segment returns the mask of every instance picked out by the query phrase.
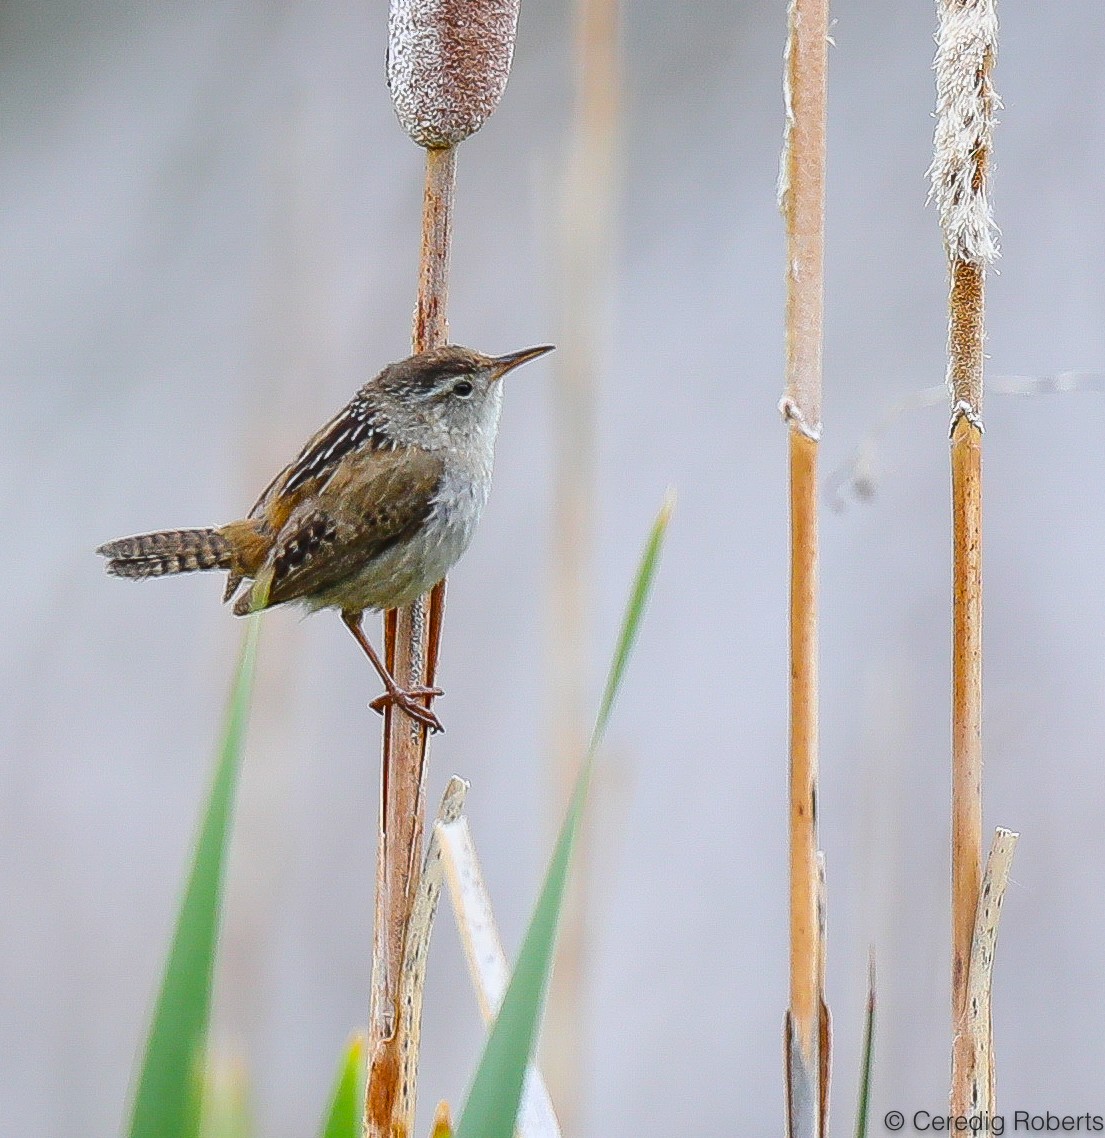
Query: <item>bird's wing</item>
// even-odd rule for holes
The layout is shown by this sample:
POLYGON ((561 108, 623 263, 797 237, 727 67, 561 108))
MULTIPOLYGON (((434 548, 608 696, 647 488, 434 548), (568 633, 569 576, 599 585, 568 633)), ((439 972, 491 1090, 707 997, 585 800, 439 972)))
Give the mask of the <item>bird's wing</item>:
MULTIPOLYGON (((398 542, 411 538, 431 514, 445 464, 440 456, 416 447, 401 447, 386 451, 348 453, 336 465, 323 492, 302 503, 280 528, 266 567, 271 570, 267 604, 271 605, 331 591, 398 542)), ((239 602, 247 612, 252 601, 248 593, 239 602)))
POLYGON ((278 473, 257 499, 248 516, 253 517, 266 516, 275 529, 280 529, 298 504, 321 489, 335 473, 345 458, 361 449, 377 452, 398 450, 395 439, 387 432, 368 392, 363 391, 309 439, 295 460, 278 473))

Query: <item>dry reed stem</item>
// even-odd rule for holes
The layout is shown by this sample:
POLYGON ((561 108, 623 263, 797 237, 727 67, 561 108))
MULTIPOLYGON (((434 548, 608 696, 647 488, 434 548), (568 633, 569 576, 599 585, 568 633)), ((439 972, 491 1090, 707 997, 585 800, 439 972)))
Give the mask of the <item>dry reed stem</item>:
POLYGON ((981 562, 982 549, 981 434, 966 417, 961 417, 954 428, 951 449, 953 517, 953 630, 952 709, 952 983, 954 1031, 959 1032, 966 1002, 968 971, 982 865, 982 595, 981 562))
POLYGON ((816 809, 818 754, 817 678, 817 500, 816 479, 817 443, 799 430, 790 431, 791 528, 791 612, 790 645, 791 666, 790 745, 790 999, 786 1029, 789 1138, 804 1138, 823 1135, 821 1105, 827 1100, 827 1088, 820 1085, 829 1057, 821 1055, 821 1042, 828 1029, 822 989, 823 957, 816 809))
POLYGON ((796 431, 791 437, 791 640, 791 731, 790 834, 791 934, 792 959, 790 1003, 806 1057, 814 1060, 821 960, 816 815, 818 738, 817 611, 816 443, 796 431))
POLYGON ((442 859, 437 826, 455 821, 461 816, 469 786, 466 781, 453 775, 444 791, 428 845, 406 935, 399 997, 399 1035, 405 1042, 401 1060, 399 1117, 404 1120, 409 1132, 413 1131, 417 1101, 417 1080, 421 1022, 427 955, 443 879, 442 859))
MULTIPOLYGON (((365 1113, 365 1134, 374 1138, 403 1138, 411 1132, 401 1112, 404 1104, 413 1098, 413 1086, 402 1092, 402 1077, 417 1078, 416 1038, 412 1041, 397 1014, 407 931, 418 887, 421 862, 427 734, 422 724, 390 707, 385 713, 381 786, 381 825, 377 858, 372 997, 369 1043, 370 1061, 365 1113)), ((412 341, 416 353, 447 342, 446 308, 455 180, 456 149, 427 150, 419 284, 412 341)), ((444 590, 441 585, 428 596, 385 617, 385 644, 388 666, 399 683, 406 687, 434 683, 430 665, 436 663, 444 590)))
POLYGON ((828 0, 790 0, 784 83, 786 126, 779 182, 779 199, 787 234, 786 386, 780 408, 789 427, 791 549, 790 638, 790 1000, 786 1023, 787 1130, 791 1138, 820 1138, 826 1131, 827 1080, 829 1023, 822 992, 823 955, 816 812, 818 769, 818 592, 817 457, 821 428, 825 135, 828 27, 828 0))
MULTIPOLYGON (((490 1028, 497 1015, 511 978, 510 967, 504 951, 467 818, 462 817, 456 821, 436 824, 434 830, 440 844, 445 877, 483 1023, 490 1028)), ((526 1073, 516 1127, 517 1138, 560 1138, 561 1130, 549 1092, 539 1070, 531 1064, 526 1073)))
MULTIPOLYGON (((609 306, 610 236, 614 228, 613 190, 615 173, 620 83, 618 52, 619 0, 576 0, 576 102, 564 188, 559 246, 561 262, 561 349, 557 355, 558 382, 554 385, 556 440, 552 565, 549 630, 550 648, 551 725, 549 759, 554 800, 567 805, 587 743, 587 682, 591 629, 590 590, 593 574, 596 486, 596 408, 602 344, 609 306)), ((566 1131, 577 1130, 585 1062, 580 1032, 586 1016, 583 1000, 586 966, 590 836, 585 823, 562 916, 557 959, 547 1006, 541 1054, 566 1131)))
POLYGON ((992 976, 997 934, 1003 899, 1019 834, 999 827, 994 836, 981 886, 973 934, 966 1008, 953 1043, 952 1115, 974 1115, 993 1116, 996 1104, 991 1008, 992 976))
MULTIPOLYGON (((951 444, 953 557, 952 767, 952 1008, 954 1040, 966 1035, 970 962, 982 870, 982 447, 985 270, 998 254, 988 191, 988 175, 997 98, 990 79, 996 54, 997 21, 994 0, 938 0, 939 21, 936 58, 937 118, 930 175, 949 263, 948 387, 952 402, 951 444)), ((952 1103, 970 1101, 970 1087, 978 1085, 979 1074, 963 1056, 953 1064, 952 1103)))

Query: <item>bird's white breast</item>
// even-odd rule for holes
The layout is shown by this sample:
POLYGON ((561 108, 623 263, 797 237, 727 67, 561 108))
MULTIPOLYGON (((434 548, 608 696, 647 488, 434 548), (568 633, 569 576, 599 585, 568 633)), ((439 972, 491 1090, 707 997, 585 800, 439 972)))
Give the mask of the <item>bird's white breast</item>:
POLYGON ((411 603, 445 576, 468 548, 489 495, 491 480, 491 456, 489 447, 487 454, 478 455, 475 462, 460 462, 454 454, 447 463, 429 515, 415 535, 394 545, 375 558, 342 587, 343 605, 352 608, 352 598, 356 597, 356 606, 371 609, 395 608, 411 603))

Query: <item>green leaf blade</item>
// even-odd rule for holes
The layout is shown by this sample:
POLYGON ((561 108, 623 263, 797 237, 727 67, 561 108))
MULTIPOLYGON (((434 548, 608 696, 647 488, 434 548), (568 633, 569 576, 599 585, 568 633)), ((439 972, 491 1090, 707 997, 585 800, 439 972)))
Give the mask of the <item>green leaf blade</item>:
POLYGON ((256 656, 260 618, 251 617, 234 681, 217 765, 153 1018, 134 1100, 128 1138, 194 1138, 200 1128, 203 1049, 209 1020, 213 972, 220 919, 225 864, 233 806, 245 737, 256 656))
POLYGON ((361 1138, 361 1126, 364 1101, 366 1072, 365 1063, 365 1039, 361 1036, 355 1036, 348 1045, 334 1088, 326 1120, 322 1132, 322 1138, 361 1138))
POLYGON ((546 1001, 560 917, 572 854, 579 833, 595 755, 609 722, 653 584, 674 502, 670 492, 653 526, 639 564, 610 667, 589 749, 580 771, 556 845, 508 987, 485 1047, 456 1131, 456 1138, 512 1138, 520 1104, 526 1071, 531 1062, 546 1001))
POLYGON ((869 1122, 876 1006, 876 987, 875 962, 873 954, 869 963, 868 988, 865 1012, 861 1064, 860 1084, 857 1105, 855 1134, 857 1138, 867 1138, 869 1122))
POLYGON ((675 492, 669 489, 651 530, 639 563, 601 700, 589 748, 590 756, 596 751, 605 733, 628 662, 635 644, 654 579, 663 545, 675 506, 675 492))

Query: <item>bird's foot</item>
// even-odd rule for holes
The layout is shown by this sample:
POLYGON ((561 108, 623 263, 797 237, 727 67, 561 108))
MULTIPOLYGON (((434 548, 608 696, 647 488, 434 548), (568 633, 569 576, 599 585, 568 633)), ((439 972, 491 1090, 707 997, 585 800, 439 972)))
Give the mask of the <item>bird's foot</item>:
POLYGON ((431 700, 444 694, 441 688, 426 686, 416 686, 410 689, 403 689, 397 685, 388 689, 368 706, 382 715, 388 706, 398 707, 412 718, 421 723, 432 733, 444 733, 444 728, 439 719, 428 706, 419 701, 423 699, 431 700))

